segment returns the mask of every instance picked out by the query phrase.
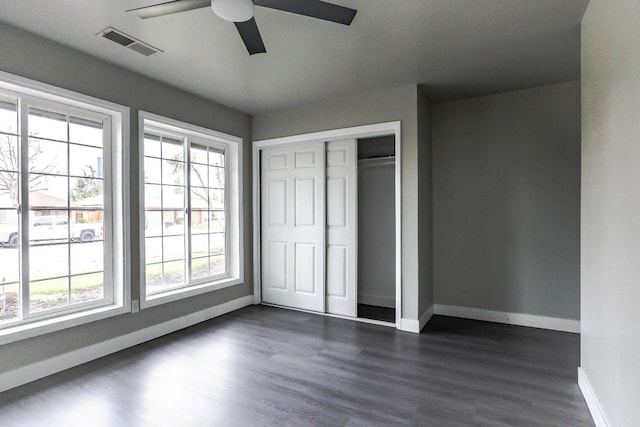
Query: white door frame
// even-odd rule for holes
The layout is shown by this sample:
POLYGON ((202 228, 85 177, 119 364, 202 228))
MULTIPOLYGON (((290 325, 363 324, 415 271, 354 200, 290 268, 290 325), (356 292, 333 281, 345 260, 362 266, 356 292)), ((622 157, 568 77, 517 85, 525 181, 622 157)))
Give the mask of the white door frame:
POLYGON ((254 272, 254 304, 258 304, 262 301, 261 294, 261 243, 260 216, 261 212, 260 199, 260 164, 261 150, 264 148, 279 145, 315 141, 321 141, 325 142, 351 138, 358 139, 390 135, 394 135, 395 139, 395 240, 396 254, 395 258, 396 298, 396 328, 400 329, 402 316, 402 303, 401 224, 401 125, 400 121, 389 122, 331 130, 263 140, 253 141, 252 157, 253 169, 253 250, 254 272))

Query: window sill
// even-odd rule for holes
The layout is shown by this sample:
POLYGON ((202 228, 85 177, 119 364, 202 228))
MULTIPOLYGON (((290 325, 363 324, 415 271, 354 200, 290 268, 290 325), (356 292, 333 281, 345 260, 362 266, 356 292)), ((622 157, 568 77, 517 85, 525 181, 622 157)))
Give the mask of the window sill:
POLYGON ((149 296, 141 299, 141 308, 143 309, 164 304, 167 303, 184 299, 193 296, 218 290, 243 283, 243 279, 236 277, 229 277, 223 279, 173 290, 149 296))
POLYGON ((0 345, 6 344, 38 336, 81 325, 123 314, 131 312, 130 306, 126 305, 110 305, 97 308, 41 320, 20 324, 0 330, 0 345))

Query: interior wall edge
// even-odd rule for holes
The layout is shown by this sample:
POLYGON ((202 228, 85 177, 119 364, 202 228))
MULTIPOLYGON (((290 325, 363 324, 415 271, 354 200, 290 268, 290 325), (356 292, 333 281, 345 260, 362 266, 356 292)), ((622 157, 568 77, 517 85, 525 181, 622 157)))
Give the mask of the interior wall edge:
POLYGON ((419 319, 419 330, 421 331, 424 327, 431 319, 435 313, 435 305, 431 304, 421 315, 419 319))
POLYGON ((0 392, 8 390, 71 368, 154 339, 234 311, 253 304, 253 295, 249 295, 177 318, 150 326, 125 335, 120 336, 69 352, 8 371, 0 373, 0 392))

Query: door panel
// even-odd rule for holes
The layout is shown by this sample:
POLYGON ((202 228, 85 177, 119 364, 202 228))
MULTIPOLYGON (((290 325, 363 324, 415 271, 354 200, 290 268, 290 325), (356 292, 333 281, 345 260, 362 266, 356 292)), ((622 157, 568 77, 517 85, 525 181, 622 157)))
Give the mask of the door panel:
POLYGON ((287 205, 286 200, 286 180, 273 180, 268 183, 269 187, 270 200, 269 207, 269 225, 286 225, 286 209, 287 205))
POLYGON ((316 244, 300 243, 295 243, 295 262, 294 266, 295 272, 295 276, 294 289, 296 293, 302 293, 315 294, 316 286, 316 273, 315 263, 316 253, 316 244))
POLYGON ((309 150, 305 151, 295 151, 295 165, 296 169, 305 168, 313 168, 317 166, 316 161, 317 155, 318 153, 314 150, 309 150))
POLYGON ((287 265, 286 260, 287 250, 287 246, 286 242, 275 242, 271 241, 266 254, 266 264, 268 265, 269 279, 266 283, 267 286, 273 289, 286 289, 286 277, 287 265))
POLYGON ((343 298, 347 297, 348 278, 347 277, 348 253, 347 247, 342 245, 330 245, 327 251, 327 265, 331 267, 327 269, 327 295, 332 297, 343 298))
POLYGON ((329 199, 333 202, 327 204, 327 225, 331 227, 346 227, 347 213, 345 209, 347 205, 346 198, 348 192, 347 189, 347 179, 344 177, 333 178, 329 177, 327 179, 327 192, 329 199))
POLYGON ((316 224, 315 216, 316 184, 315 179, 301 179, 295 178, 295 197, 294 201, 295 209, 295 226, 315 226, 316 224))
POLYGON ((285 170, 287 167, 287 156, 286 152, 281 154, 275 154, 269 157, 268 160, 268 165, 269 170, 285 170))
POLYGON ((323 312, 325 311, 325 231, 324 227, 325 219, 324 208, 325 192, 324 185, 325 179, 324 142, 317 142, 262 149, 261 185, 262 301, 269 303, 323 312))
POLYGON ((327 283, 327 313, 357 317, 357 181, 357 143, 355 139, 341 141, 329 142, 326 149, 327 201, 327 263, 326 267, 327 283))

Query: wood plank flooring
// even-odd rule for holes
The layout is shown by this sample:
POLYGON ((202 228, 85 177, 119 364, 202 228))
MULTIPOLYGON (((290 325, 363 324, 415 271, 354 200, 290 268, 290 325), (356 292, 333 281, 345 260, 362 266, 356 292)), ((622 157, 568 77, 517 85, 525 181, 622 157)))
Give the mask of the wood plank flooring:
POLYGON ((262 306, 250 307, 0 394, 0 426, 54 426, 355 426, 594 426, 578 387, 576 370, 579 362, 579 335, 437 316, 433 318, 421 334, 402 333, 392 328, 262 306))

